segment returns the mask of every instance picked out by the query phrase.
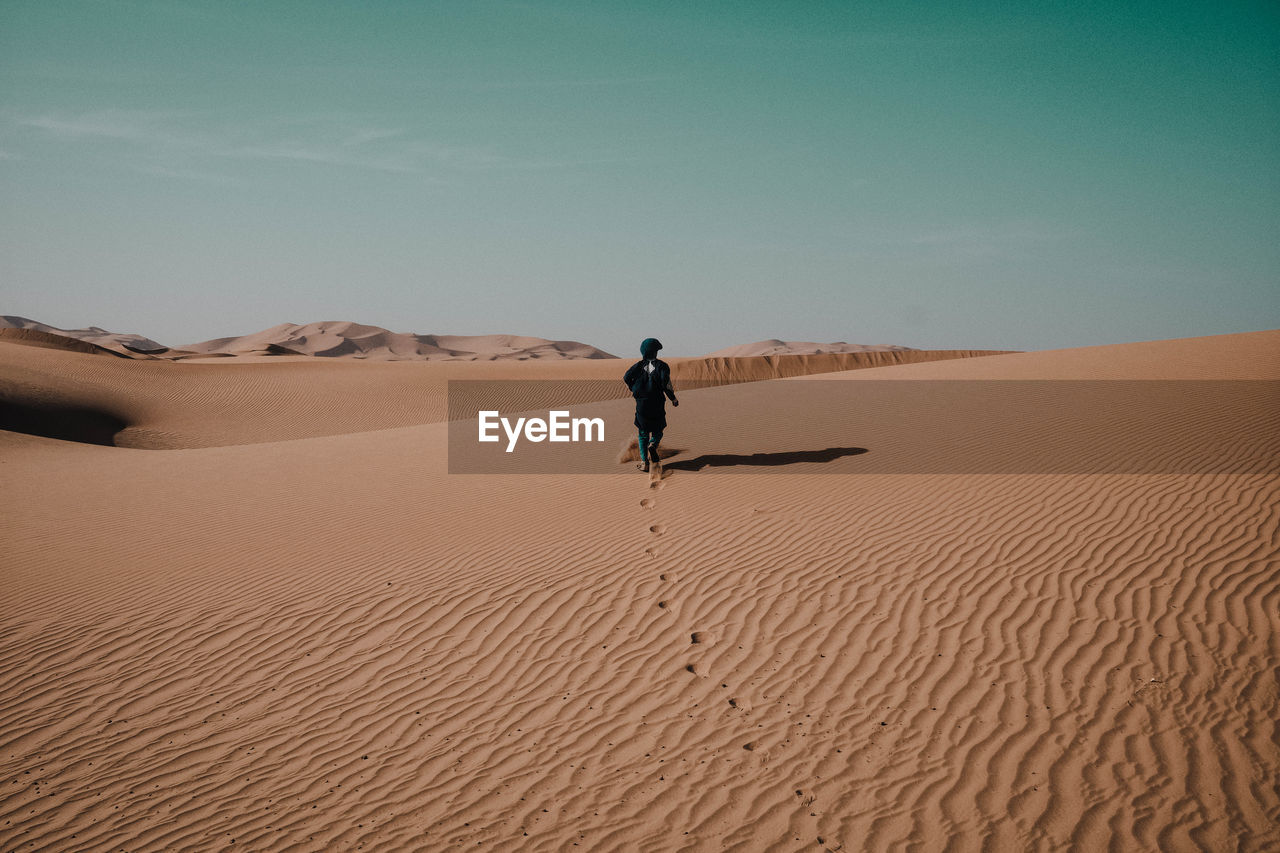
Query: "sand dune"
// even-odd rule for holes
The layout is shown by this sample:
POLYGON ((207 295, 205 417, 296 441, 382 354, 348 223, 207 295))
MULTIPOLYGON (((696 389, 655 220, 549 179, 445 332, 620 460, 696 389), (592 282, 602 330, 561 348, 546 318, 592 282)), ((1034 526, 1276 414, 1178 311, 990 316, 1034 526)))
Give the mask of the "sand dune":
POLYGON ((299 325, 286 323, 246 336, 221 338, 181 347, 185 351, 200 354, 293 354, 334 358, 345 357, 374 360, 452 359, 457 360, 613 358, 609 354, 588 345, 573 341, 554 341, 541 338, 507 335, 452 336, 394 333, 382 328, 343 321, 329 321, 299 325))
MULTIPOLYGON (((886 442, 819 410, 754 423, 753 407, 803 380, 783 379, 689 390, 670 419, 668 476, 653 483, 638 475, 448 475, 442 385, 421 381, 428 367, 452 377, 608 380, 618 362, 409 364, 131 361, 0 343, 0 387, 29 399, 98 400, 188 448, 154 452, 0 432, 5 595, 0 624, 0 848, 8 850, 327 849, 672 850, 1276 849, 1280 844, 1278 487, 1276 470, 1239 474, 824 474, 822 466, 856 466, 885 453, 886 442), (777 466, 736 465, 733 455, 778 453, 777 466), (821 458, 828 440, 871 452, 821 458), (339 413, 334 402, 363 384, 375 386, 339 413), (728 465, 674 466, 708 455, 728 458, 728 465), (310 419, 344 431, 317 435, 310 419)), ((832 379, 1280 379, 1280 333, 1267 333, 887 366, 828 375, 832 379)), ((1273 412, 1241 402, 1236 419, 1264 431, 1273 412)), ((1264 462, 1275 442, 1232 445, 1264 462)), ((1134 436, 1129 453, 1168 452, 1134 436)))
POLYGON ((844 341, 828 343, 785 341, 775 338, 756 342, 728 347, 708 353, 706 357, 726 357, 733 358, 782 355, 803 355, 887 351, 907 351, 913 348, 897 345, 880 345, 850 344, 844 341))
POLYGON ((0 329, 0 341, 38 347, 95 355, 107 355, 115 357, 131 357, 128 353, 124 353, 76 338, 43 331, 33 328, 11 327, 0 329))
POLYGON ((0 329, 26 329, 84 341, 97 346, 120 353, 158 351, 166 349, 163 345, 141 335, 125 333, 115 333, 96 327, 91 327, 84 329, 64 330, 18 316, 6 315, 0 317, 0 329))

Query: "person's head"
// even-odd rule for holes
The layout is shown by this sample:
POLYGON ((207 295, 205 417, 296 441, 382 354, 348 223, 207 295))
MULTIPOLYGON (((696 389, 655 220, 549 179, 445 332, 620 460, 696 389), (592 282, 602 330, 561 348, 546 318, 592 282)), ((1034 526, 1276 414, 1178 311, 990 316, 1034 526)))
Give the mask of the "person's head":
POLYGON ((642 356, 647 359, 652 359, 656 358, 658 351, 662 349, 662 343, 654 338, 646 338, 642 343, 640 349, 642 356))

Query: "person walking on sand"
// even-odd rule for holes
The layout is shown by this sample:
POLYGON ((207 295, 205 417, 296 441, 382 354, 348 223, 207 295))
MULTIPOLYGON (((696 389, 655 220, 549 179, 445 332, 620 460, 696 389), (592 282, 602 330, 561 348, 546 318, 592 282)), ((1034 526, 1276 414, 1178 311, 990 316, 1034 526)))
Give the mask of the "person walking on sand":
POLYGON ((643 358, 628 369, 624 376, 624 381, 636 401, 636 413, 634 422, 639 432, 640 470, 648 472, 650 468, 650 461, 660 465, 657 449, 666 425, 665 399, 669 398, 674 406, 678 407, 679 403, 671 383, 669 365, 656 357, 663 345, 655 338, 645 338, 640 347, 643 358))

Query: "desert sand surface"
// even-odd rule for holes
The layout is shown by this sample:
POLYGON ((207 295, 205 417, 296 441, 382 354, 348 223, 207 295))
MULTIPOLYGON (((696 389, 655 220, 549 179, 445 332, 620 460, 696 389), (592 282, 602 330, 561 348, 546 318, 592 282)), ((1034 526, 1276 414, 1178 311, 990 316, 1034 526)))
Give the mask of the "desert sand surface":
MULTIPOLYGON (((0 339, 0 390, 30 433, 62 423, 66 438, 0 430, 4 598, 0 629, 0 848, 6 850, 1157 850, 1280 849, 1280 477, 1275 467, 1280 331, 1089 348, 836 368, 832 359, 910 356, 889 352, 676 362, 680 409, 669 409, 665 476, 647 477, 620 463, 601 474, 449 474, 448 380, 555 380, 589 407, 627 406, 604 391, 626 361, 377 363, 282 356, 185 362, 130 360, 0 339), (1168 473, 864 473, 873 462, 956 432, 926 400, 879 411, 891 429, 820 404, 819 387, 888 381, 1184 380, 1199 395, 1224 382, 1258 382, 1217 416, 1234 473, 1192 473, 1205 450, 1190 431, 1126 436, 1123 456, 1159 455, 1168 473), (866 451, 822 457, 831 441, 866 451), (791 398, 813 408, 768 406, 791 398)), ((1071 430, 1113 441, 1114 424, 1074 418, 1071 430)), ((1013 469, 999 441, 988 441, 986 469, 1013 469)))

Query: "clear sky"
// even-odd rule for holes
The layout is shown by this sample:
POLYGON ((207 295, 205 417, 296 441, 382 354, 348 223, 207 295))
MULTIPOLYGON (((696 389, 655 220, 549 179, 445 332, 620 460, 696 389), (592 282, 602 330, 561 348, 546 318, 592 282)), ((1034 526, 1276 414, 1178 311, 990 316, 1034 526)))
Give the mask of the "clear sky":
POLYGON ((662 338, 673 356, 766 338, 957 347, 1034 349, 1280 328, 1280 3, 1199 2, 678 2, 389 2, 129 0, 0 0, 0 310, 67 328, 92 324, 178 344, 290 323, 343 318, 417 333, 514 333, 582 340, 626 356, 648 334, 662 338))

